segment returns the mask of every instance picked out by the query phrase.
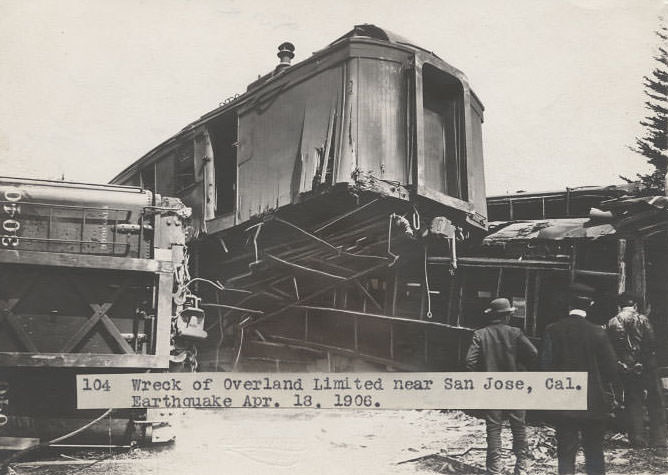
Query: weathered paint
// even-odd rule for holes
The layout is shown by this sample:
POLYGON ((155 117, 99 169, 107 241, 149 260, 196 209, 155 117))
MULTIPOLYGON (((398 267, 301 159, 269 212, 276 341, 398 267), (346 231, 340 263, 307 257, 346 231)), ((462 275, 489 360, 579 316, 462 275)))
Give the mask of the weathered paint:
MULTIPOLYGON (((136 182, 138 172, 154 163, 158 190, 168 194, 174 187, 174 180, 167 175, 174 172, 174 154, 184 142, 195 141, 194 153, 196 186, 202 188, 199 193, 187 188, 179 195, 196 209, 195 220, 211 221, 212 229, 223 230, 282 207, 304 201, 313 191, 322 192, 330 185, 345 183, 355 187, 358 176, 403 187, 402 192, 394 196, 408 196, 409 186, 417 185, 417 196, 425 197, 443 207, 441 213, 458 219, 461 225, 484 226, 486 211, 482 157, 482 106, 472 92, 464 75, 434 55, 388 35, 367 32, 368 28, 355 28, 355 33, 342 38, 303 62, 264 76, 249 86, 248 92, 207 115, 149 153, 114 179, 118 183, 136 182), (442 172, 426 163, 423 111, 422 69, 427 65, 439 71, 450 85, 459 85, 456 143, 460 162, 458 174, 450 177, 451 187, 460 191, 449 193, 447 187, 433 187, 424 178, 442 172), (233 214, 211 216, 216 207, 215 185, 209 181, 217 174, 209 168, 216 160, 205 161, 211 151, 201 133, 205 127, 211 135, 220 124, 217 119, 231 113, 238 114, 236 206, 233 214)), ((197 229, 208 229, 208 224, 195 223, 197 229)))

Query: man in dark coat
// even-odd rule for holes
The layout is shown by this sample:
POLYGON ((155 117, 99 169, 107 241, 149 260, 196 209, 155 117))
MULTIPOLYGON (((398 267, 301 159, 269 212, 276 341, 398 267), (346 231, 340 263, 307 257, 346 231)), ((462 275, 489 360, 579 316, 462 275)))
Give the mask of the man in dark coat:
MULTIPOLYGON (((488 319, 486 327, 474 331, 471 345, 466 358, 466 367, 470 371, 504 372, 525 370, 534 364, 537 357, 537 350, 520 329, 507 325, 508 319, 514 310, 507 298, 499 298, 492 301, 484 312, 488 319)), ((515 475, 526 474, 527 442, 524 410, 486 410, 485 414, 487 438, 487 472, 491 474, 501 473, 501 430, 504 418, 509 419, 513 437, 513 451, 516 456, 515 475)))
POLYGON ((666 447, 666 421, 661 383, 657 371, 657 364, 655 352, 655 339, 652 325, 646 316, 638 312, 636 298, 629 294, 624 294, 619 297, 619 313, 608 322, 608 334, 615 351, 624 392, 625 415, 629 439, 632 446, 641 448, 647 446, 647 441, 644 435, 643 410, 642 404, 643 392, 647 390, 647 404, 650 426, 650 446, 654 448, 657 455, 664 457, 668 455, 666 447))
POLYGON ((556 430, 558 461, 558 470, 560 474, 574 474, 576 453, 579 444, 578 435, 582 433, 582 445, 584 450, 586 470, 587 474, 605 474, 605 465, 602 445, 605 431, 605 422, 614 407, 614 397, 612 386, 616 379, 616 358, 605 331, 602 326, 587 321, 587 311, 593 303, 591 297, 594 290, 581 286, 571 288, 570 313, 548 326, 545 331, 542 346, 541 365, 544 370, 561 371, 586 371, 588 375, 587 397, 589 409, 580 411, 555 411, 554 418, 556 430))

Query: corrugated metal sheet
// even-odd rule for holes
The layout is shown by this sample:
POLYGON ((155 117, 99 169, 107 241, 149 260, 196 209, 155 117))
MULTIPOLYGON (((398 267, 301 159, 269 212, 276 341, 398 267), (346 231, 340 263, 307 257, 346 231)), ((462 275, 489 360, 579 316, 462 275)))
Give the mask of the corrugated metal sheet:
POLYGON ((484 238, 483 245, 492 245, 510 241, 543 240, 586 239, 596 239, 608 235, 615 234, 615 228, 610 224, 591 225, 590 219, 585 218, 512 222, 484 238))

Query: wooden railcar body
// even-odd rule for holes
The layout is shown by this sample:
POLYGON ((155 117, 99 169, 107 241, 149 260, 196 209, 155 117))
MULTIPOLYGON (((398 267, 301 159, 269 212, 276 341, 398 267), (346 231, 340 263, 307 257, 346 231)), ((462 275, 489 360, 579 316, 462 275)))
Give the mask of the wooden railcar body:
POLYGON ((143 186, 165 195, 180 197, 192 207, 196 225, 210 234, 242 224, 273 210, 303 201, 341 185, 350 185, 406 200, 430 199, 461 224, 468 222, 483 228, 486 214, 481 128, 483 108, 462 73, 434 55, 372 25, 362 25, 302 62, 273 72, 252 83, 246 92, 199 119, 128 167, 114 179, 114 183, 143 186))
POLYGON ((424 264, 426 254, 451 255, 464 237, 482 233, 487 226, 482 145, 483 107, 463 74, 432 53, 374 25, 360 25, 325 48, 293 66, 284 63, 248 86, 248 90, 197 120, 121 172, 112 182, 138 186, 180 198, 192 208, 196 239, 191 242, 193 274, 225 284, 225 291, 198 286, 208 303, 207 319, 211 336, 199 349, 203 369, 299 368, 328 361, 325 369, 338 370, 349 366, 332 363, 334 357, 365 360, 377 366, 408 369, 455 367, 466 347, 469 331, 442 323, 446 316, 429 311, 431 297, 447 300, 445 295, 429 291, 424 264))

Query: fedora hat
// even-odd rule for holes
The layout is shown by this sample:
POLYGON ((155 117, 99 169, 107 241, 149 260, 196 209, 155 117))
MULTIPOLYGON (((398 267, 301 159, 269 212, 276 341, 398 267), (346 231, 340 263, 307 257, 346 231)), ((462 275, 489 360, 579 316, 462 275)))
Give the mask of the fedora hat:
POLYGON ((489 307, 485 309, 483 313, 487 315, 492 314, 501 314, 510 313, 516 310, 511 306, 510 301, 506 298, 496 298, 490 302, 489 307))

